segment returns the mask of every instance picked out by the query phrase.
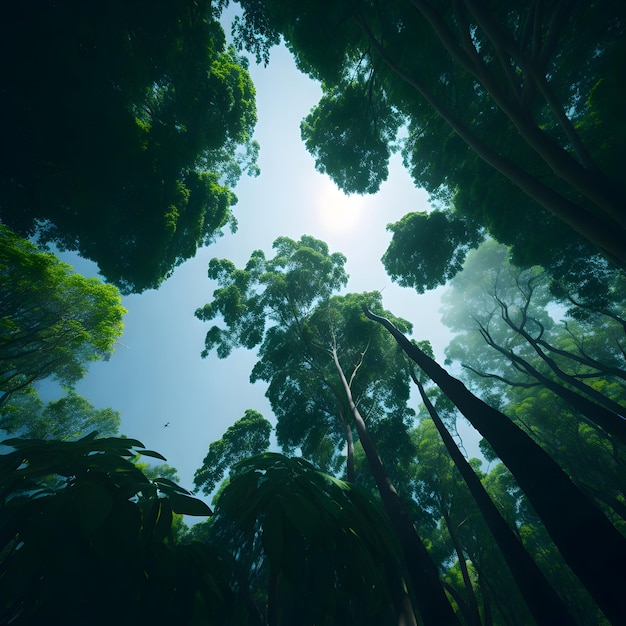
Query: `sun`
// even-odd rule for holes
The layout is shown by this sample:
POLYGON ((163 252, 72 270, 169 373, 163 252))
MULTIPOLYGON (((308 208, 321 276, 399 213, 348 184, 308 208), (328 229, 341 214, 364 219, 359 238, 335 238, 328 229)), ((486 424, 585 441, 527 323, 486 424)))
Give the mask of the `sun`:
POLYGON ((363 205, 363 197, 359 195, 346 195, 330 180, 326 179, 316 191, 316 206, 318 218, 324 230, 337 234, 348 232, 356 226, 361 216, 363 205))

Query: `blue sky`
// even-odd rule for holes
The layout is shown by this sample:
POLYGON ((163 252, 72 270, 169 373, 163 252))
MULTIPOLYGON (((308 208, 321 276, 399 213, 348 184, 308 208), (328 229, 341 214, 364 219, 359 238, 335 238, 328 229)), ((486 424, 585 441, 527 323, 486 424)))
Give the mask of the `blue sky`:
MULTIPOLYGON (((250 70, 257 90, 258 123, 255 137, 261 145, 259 178, 243 178, 235 190, 240 200, 234 210, 240 226, 236 234, 227 233, 213 245, 199 251, 195 258, 182 265, 158 290, 124 298, 126 328, 117 351, 108 362, 95 363, 76 389, 98 407, 110 406, 121 412, 123 433, 162 453, 179 471, 182 485, 191 489, 194 471, 200 466, 211 442, 221 437, 226 428, 252 407, 272 421, 264 384, 249 384, 249 374, 255 361, 255 352, 237 350, 226 360, 199 357, 209 325, 196 320, 194 310, 209 301, 216 285, 207 278, 207 264, 212 257, 228 258, 241 267, 255 248, 271 253, 271 243, 280 235, 297 239, 305 233, 327 242, 331 252, 340 251, 348 257, 349 292, 381 290, 385 307, 413 323, 415 339, 430 339, 440 362, 450 336, 439 320, 439 291, 419 296, 413 291, 395 286, 386 274, 380 260, 391 238, 385 226, 411 211, 428 209, 426 193, 415 188, 397 155, 392 162, 389 179, 375 196, 344 196, 327 177, 315 171, 313 158, 307 153, 300 137, 299 122, 317 102, 321 93, 319 86, 298 72, 286 48, 274 48, 268 68, 251 64, 250 70)), ((72 255, 63 255, 79 272, 93 274, 94 266, 72 255)))

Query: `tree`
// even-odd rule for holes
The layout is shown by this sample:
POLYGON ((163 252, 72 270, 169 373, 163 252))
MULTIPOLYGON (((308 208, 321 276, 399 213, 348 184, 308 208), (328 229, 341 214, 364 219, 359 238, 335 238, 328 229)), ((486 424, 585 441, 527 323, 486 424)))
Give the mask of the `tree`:
POLYGON ((464 363, 467 381, 489 401, 493 401, 550 453, 580 487, 604 506, 610 506, 622 519, 626 513, 620 502, 626 487, 620 477, 624 454, 622 419, 609 415, 606 421, 600 419, 609 412, 621 416, 625 400, 622 346, 624 334, 618 317, 622 307, 613 306, 613 317, 585 308, 573 306, 565 313, 548 289, 545 273, 539 268, 516 268, 507 261, 507 249, 490 241, 469 255, 464 270, 455 277, 444 297, 443 321, 458 333, 446 350, 449 359, 464 363))
POLYGON ((618 580, 623 574, 619 561, 626 553, 626 543, 623 537, 602 513, 595 503, 574 485, 566 474, 550 456, 504 415, 475 396, 457 379, 451 376, 416 345, 412 344, 392 323, 370 311, 366 311, 366 316, 387 328, 405 352, 439 387, 478 431, 484 436, 514 476, 528 497, 569 566, 581 580, 608 619, 619 622, 623 617, 618 580), (596 539, 593 546, 582 543, 577 538, 592 533, 596 539))
POLYGON ((243 416, 227 429, 221 439, 210 444, 208 452, 203 461, 202 467, 195 472, 194 483, 196 489, 201 489, 204 494, 209 495, 222 480, 227 470, 232 466, 245 458, 258 455, 268 450, 270 443, 271 424, 257 411, 248 409, 243 416))
POLYGON ((122 306, 119 291, 95 278, 86 278, 73 272, 70 266, 59 261, 54 255, 42 253, 31 243, 18 237, 4 226, 0 225, 0 273, 3 285, 0 304, 0 405, 6 402, 14 392, 21 390, 36 381, 51 377, 66 385, 70 385, 84 376, 88 362, 109 357, 123 328, 122 318, 126 311, 122 306))
POLYGON ((215 348, 220 359, 226 357, 234 347, 253 348, 260 345, 261 359, 252 372, 252 380, 271 380, 267 393, 278 420, 276 434, 279 445, 289 454, 299 447, 324 470, 331 471, 338 461, 334 452, 338 444, 352 437, 347 426, 346 406, 337 406, 337 394, 328 385, 316 384, 315 391, 306 387, 311 382, 310 369, 321 354, 305 343, 305 321, 313 310, 348 281, 344 269, 345 257, 339 253, 330 254, 326 244, 309 236, 304 236, 297 242, 282 236, 274 242, 275 256, 268 260, 262 251, 254 251, 244 269, 237 269, 231 261, 212 259, 209 265, 209 278, 217 279, 219 287, 213 294, 213 301, 196 311, 196 316, 205 322, 221 316, 227 329, 214 325, 206 334, 204 357, 215 348), (303 402, 303 391, 308 401, 303 402))
POLYGON ((244 170, 255 175, 258 146, 251 138, 256 120, 254 88, 247 70, 247 62, 226 45, 217 10, 210 1, 169 3, 158 7, 144 0, 130 4, 117 0, 82 4, 79 8, 67 1, 38 3, 36 11, 30 4, 14 3, 4 8, 0 37, 2 54, 15 60, 2 68, 3 95, 0 104, 3 142, 1 162, 5 163, 0 180, 0 219, 19 233, 78 253, 97 262, 103 275, 126 293, 157 287, 180 263, 194 256, 197 247, 210 243, 226 225, 237 226, 230 209, 237 201, 230 188, 244 170))
POLYGON ((347 191, 371 192, 386 176, 386 166, 399 127, 408 123, 409 132, 403 146, 404 159, 416 183, 445 201, 454 200, 455 211, 487 229, 498 240, 514 245, 519 256, 556 269, 563 257, 589 257, 599 248, 606 257, 624 267, 626 263, 624 198, 614 161, 624 127, 616 109, 626 15, 622 4, 611 0, 590 4, 513 2, 503 8, 499 4, 473 1, 434 3, 423 0, 385 3, 385 7, 367 0, 332 3, 332 7, 313 2, 293 3, 277 0, 263 3, 241 0, 244 16, 242 43, 261 56, 282 34, 300 69, 322 83, 324 96, 302 124, 303 137, 320 170, 325 171, 347 191), (365 177, 359 163, 365 163, 376 170, 365 177), (527 245, 531 233, 538 245, 527 245))
POLYGON ((384 504, 404 551, 410 577, 421 615, 427 623, 457 622, 438 580, 437 572, 423 544, 411 525, 406 511, 367 431, 361 412, 371 415, 373 421, 389 412, 405 410, 408 391, 407 379, 398 367, 388 367, 389 376, 380 379, 381 365, 393 363, 399 353, 385 333, 376 332, 363 318, 362 307, 374 294, 331 296, 345 281, 343 255, 329 255, 326 244, 305 235, 298 243, 283 237, 274 242, 277 255, 268 261, 260 250, 253 253, 244 270, 237 270, 231 262, 212 260, 209 266, 209 275, 220 280, 213 301, 195 313, 203 320, 210 320, 221 314, 229 331, 214 325, 207 334, 204 355, 215 346, 219 356, 226 356, 235 345, 253 348, 260 343, 260 360, 254 367, 251 379, 269 381, 268 395, 278 419, 277 438, 294 447, 300 443, 292 436, 294 431, 304 435, 305 450, 316 450, 310 442, 332 441, 332 448, 348 443, 347 476, 352 478, 352 428, 357 433, 384 504), (349 363, 348 382, 339 358, 349 363), (308 419, 297 419, 302 414, 308 419))
POLYGON ((30 387, 13 396, 10 400, 0 407, 0 428, 6 430, 8 434, 28 439, 65 440, 77 439, 95 431, 99 437, 111 437, 117 435, 121 421, 120 413, 110 408, 97 409, 87 400, 71 389, 67 390, 65 395, 59 399, 44 404, 34 387, 30 387))
MULTIPOLYGON (((431 552, 438 555, 437 560, 446 588, 456 603, 467 624, 499 624, 498 615, 501 611, 494 594, 488 593, 495 586, 498 592, 502 587, 506 588, 508 607, 515 617, 510 623, 521 623, 533 621, 525 606, 489 531, 480 515, 477 505, 449 455, 432 421, 425 414, 411 435, 418 451, 412 467, 414 498, 424 517, 433 521, 437 525, 426 531, 425 536, 432 544, 431 552), (475 550, 476 544, 480 545, 481 551, 475 550), (473 534, 479 537, 475 543, 473 534)), ((478 472, 479 459, 470 459, 473 471, 478 472)))

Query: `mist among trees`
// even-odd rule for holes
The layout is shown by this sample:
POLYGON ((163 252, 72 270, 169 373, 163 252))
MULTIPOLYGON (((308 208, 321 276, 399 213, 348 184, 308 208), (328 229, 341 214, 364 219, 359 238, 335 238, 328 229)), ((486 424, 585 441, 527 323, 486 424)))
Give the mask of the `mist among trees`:
POLYGON ((2 10, 0 41, 6 62, 0 74, 0 279, 0 430, 0 623, 133 624, 142 621, 179 624, 505 626, 626 624, 626 363, 626 198, 620 180, 625 128, 620 97, 624 76, 626 5, 621 2, 489 2, 240 0, 233 24, 224 18, 229 1, 14 3, 2 10), (109 360, 124 334, 122 295, 159 288, 181 264, 237 223, 235 185, 241 176, 259 176, 255 94, 248 63, 271 63, 270 50, 286 44, 301 71, 320 83, 323 97, 301 123, 302 140, 318 168, 347 193, 373 194, 387 178, 389 158, 398 151, 416 187, 429 191, 431 211, 409 213, 387 227, 393 237, 381 261, 391 280, 420 294, 444 284, 442 319, 452 334, 444 362, 437 362, 427 336, 420 336, 420 312, 405 320, 386 308, 383 291, 347 292, 346 255, 311 235, 277 238, 271 250, 256 249, 240 267, 231 259, 211 259, 207 275, 217 286, 188 320, 207 325, 202 358, 228 359, 236 348, 255 352, 249 381, 264 383, 272 415, 250 407, 207 447, 188 490, 163 456, 120 431, 121 415, 111 408, 98 409, 75 389, 91 362, 109 360), (50 246, 96 261, 104 279, 85 278, 57 258, 50 246), (468 455, 459 432, 468 423, 481 435, 479 458, 468 455), (51 402, 41 396, 40 382, 53 380, 64 392, 51 402))

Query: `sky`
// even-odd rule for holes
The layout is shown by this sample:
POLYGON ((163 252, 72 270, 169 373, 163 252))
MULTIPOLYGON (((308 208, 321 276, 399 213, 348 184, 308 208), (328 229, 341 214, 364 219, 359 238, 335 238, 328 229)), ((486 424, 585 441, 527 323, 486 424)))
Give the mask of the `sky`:
MULTIPOLYGON (((271 245, 279 235, 297 239, 306 233, 326 242, 331 252, 342 252, 347 258, 348 292, 381 291, 385 308, 413 323, 415 339, 430 339, 439 362, 451 335, 439 320, 440 290, 421 295, 392 283, 380 261, 392 237, 385 227, 410 212, 429 210, 426 192, 415 188, 398 155, 393 158, 388 179, 377 194, 370 196, 344 196, 327 177, 315 171, 313 157, 307 153, 300 136, 299 124, 321 97, 321 87, 297 71, 289 52, 281 46, 273 49, 268 68, 251 63, 250 70, 257 92, 258 121, 255 136, 261 147, 259 162, 261 173, 257 178, 243 177, 235 189, 239 201, 233 210, 240 226, 235 234, 226 233, 214 244, 198 251, 197 256, 177 268, 171 278, 158 289, 123 298, 127 312, 123 337, 110 361, 91 364, 88 375, 77 384, 77 391, 98 408, 111 407, 122 413, 121 433, 141 440, 147 448, 159 451, 178 470, 182 486, 192 490, 194 473, 200 466, 211 442, 221 438, 228 426, 243 416, 246 409, 255 409, 274 422, 263 383, 249 384, 249 374, 255 362, 255 351, 237 350, 227 359, 201 358, 205 335, 212 324, 198 321, 193 311, 210 301, 216 283, 207 278, 208 261, 214 257, 231 259, 238 267, 244 265, 253 250, 262 249, 272 257, 271 245)), ((98 268, 72 254, 61 256, 82 274, 93 275, 98 268)))

